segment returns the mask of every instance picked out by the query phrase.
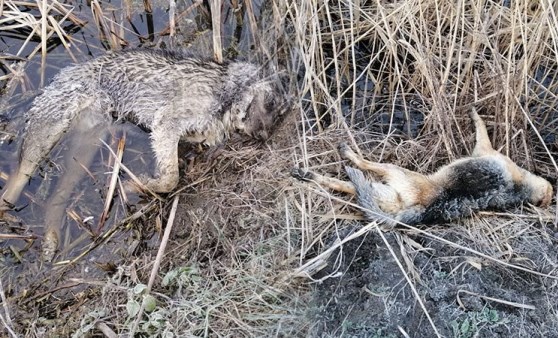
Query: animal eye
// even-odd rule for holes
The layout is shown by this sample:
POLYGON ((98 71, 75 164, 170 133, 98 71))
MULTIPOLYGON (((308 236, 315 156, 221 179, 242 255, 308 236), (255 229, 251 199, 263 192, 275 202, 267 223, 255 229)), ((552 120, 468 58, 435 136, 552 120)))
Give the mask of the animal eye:
POLYGON ((268 100, 266 106, 266 110, 270 111, 271 110, 275 109, 276 105, 276 101, 275 98, 271 98, 273 99, 268 100))

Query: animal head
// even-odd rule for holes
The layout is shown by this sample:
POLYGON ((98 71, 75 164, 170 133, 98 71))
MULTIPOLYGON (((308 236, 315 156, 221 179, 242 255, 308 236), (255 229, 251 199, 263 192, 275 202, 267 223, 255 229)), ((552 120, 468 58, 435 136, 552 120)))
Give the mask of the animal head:
POLYGON ((230 115, 231 126, 234 130, 248 135, 256 139, 265 140, 270 136, 272 127, 288 107, 289 101, 280 89, 274 87, 271 82, 261 78, 259 69, 254 64, 240 63, 229 66, 229 76, 234 79, 235 88, 225 90, 235 96, 230 107, 230 115))
POLYGON ((247 90, 242 100, 233 106, 233 125, 236 130, 257 139, 264 140, 268 139, 271 133, 271 129, 279 117, 282 113, 282 107, 284 103, 280 96, 275 93, 268 84, 257 84, 247 90))
POLYGON ((535 205, 546 206, 550 204, 553 194, 553 187, 548 181, 543 178, 527 172, 526 178, 526 182, 531 190, 531 194, 529 198, 529 202, 535 205))

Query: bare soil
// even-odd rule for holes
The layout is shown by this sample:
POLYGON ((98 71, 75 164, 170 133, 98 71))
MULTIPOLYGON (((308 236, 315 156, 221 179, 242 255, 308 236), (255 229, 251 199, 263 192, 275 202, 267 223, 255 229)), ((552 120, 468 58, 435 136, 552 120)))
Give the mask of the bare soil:
MULTIPOLYGON (((375 231, 350 242, 332 254, 327 268, 313 278, 319 279, 329 275, 335 275, 313 285, 312 309, 308 313, 314 324, 310 335, 316 337, 399 337, 403 331, 411 337, 431 337, 436 335, 409 286, 397 261, 408 267, 399 251, 403 249, 411 258, 416 280, 415 287, 440 334, 445 337, 558 337, 558 326, 555 319, 556 307, 556 285, 555 280, 507 268, 470 256, 465 252, 421 235, 384 234, 387 243, 375 231), (391 253, 388 244, 396 253, 396 257, 391 253)), ((546 241, 540 240, 528 244, 537 246, 540 252, 550 253, 522 259, 531 259, 534 264, 558 258, 552 249, 556 244, 555 231, 544 228, 546 241)), ((439 228, 432 230, 443 238, 465 245, 475 246, 460 229, 439 228)), ((526 240, 517 239, 517 245, 526 246, 526 240)), ((355 231, 354 226, 349 225, 345 231, 355 231)))

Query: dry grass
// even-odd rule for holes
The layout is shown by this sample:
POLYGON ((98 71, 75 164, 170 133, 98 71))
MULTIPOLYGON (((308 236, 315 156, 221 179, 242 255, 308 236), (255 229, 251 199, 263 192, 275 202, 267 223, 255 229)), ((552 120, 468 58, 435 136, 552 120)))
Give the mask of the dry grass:
MULTIPOLYGON (((15 56, 21 56, 31 43, 32 39, 37 39, 41 42, 35 46, 31 52, 26 55, 26 59, 31 60, 40 50, 43 69, 41 73, 41 84, 44 84, 44 70, 48 49, 56 37, 56 44, 62 44, 72 59, 76 60, 70 47, 71 37, 66 31, 65 27, 69 23, 79 26, 84 26, 87 22, 81 20, 72 13, 73 8, 55 0, 50 2, 44 1, 32 2, 5 0, 0 3, 0 25, 1 23, 0 31, 7 35, 23 40, 21 46, 15 56), (34 15, 32 10, 38 10, 39 15, 34 15)), ((11 69, 10 65, 6 65, 7 69, 11 69)))
POLYGON ((295 28, 303 62, 307 70, 302 90, 311 100, 316 121, 319 125, 324 113, 331 113, 334 125, 341 126, 346 122, 352 127, 359 111, 374 116, 373 102, 380 98, 396 106, 397 100, 409 101, 417 95, 428 108, 422 135, 440 134, 440 152, 451 159, 456 157, 468 143, 468 121, 463 121, 462 114, 475 104, 484 113, 494 117, 493 123, 498 125, 494 138, 509 153, 519 150, 523 142, 512 139, 521 127, 527 132, 533 131, 524 121, 530 118, 538 125, 549 111, 530 107, 555 107, 555 82, 542 87, 542 79, 552 82, 556 57, 554 10, 545 3, 517 1, 509 8, 491 1, 460 2, 456 3, 431 1, 412 2, 404 1, 383 4, 379 2, 367 2, 359 7, 343 0, 325 5, 308 2, 289 11, 295 28), (368 83, 374 90, 361 90, 368 83), (474 89, 478 87, 480 92, 475 100, 474 89), (536 112, 542 116, 531 116, 531 111, 536 112))
MULTIPOLYGON (((187 182, 197 182, 183 194, 168 249, 153 287, 146 285, 154 265, 156 242, 141 253, 122 262, 107 283, 104 279, 81 281, 89 285, 103 285, 99 292, 73 302, 84 306, 61 306, 68 333, 88 333, 96 328, 107 332, 218 337, 318 336, 313 318, 307 316, 314 280, 324 281, 342 275, 343 270, 330 269, 342 246, 371 233, 380 237, 402 273, 401 283, 411 286, 414 297, 428 318, 424 323, 433 337, 447 331, 424 304, 422 267, 416 262, 421 253, 447 247, 453 254, 441 258, 454 264, 450 276, 469 269, 496 267, 515 280, 520 272, 541 279, 557 279, 553 258, 540 251, 541 244, 554 244, 545 227, 557 221, 551 210, 530 209, 525 212, 482 214, 449 227, 398 230, 395 246, 371 223, 348 235, 346 229, 355 225, 361 217, 344 199, 316 186, 296 183, 287 175, 294 164, 335 176, 342 175, 341 160, 334 150, 340 141, 349 141, 369 159, 393 163, 425 173, 470 152, 474 136, 466 113, 474 106, 486 120, 494 145, 524 167, 556 182, 557 118, 558 21, 556 7, 551 0, 498 2, 488 0, 470 1, 317 1, 274 0, 265 7, 265 14, 258 13, 254 4, 243 6, 245 25, 251 25, 251 39, 258 41, 258 56, 281 68, 290 78, 290 90, 298 99, 295 110, 265 147, 235 146, 225 148, 217 159, 198 162, 189 168, 187 182), (153 311, 133 311, 139 306, 146 308, 147 294, 156 297, 157 305, 153 311)), ((108 15, 95 15, 98 31, 110 48, 119 49, 123 40, 108 15)), ((479 295, 483 300, 528 309, 530 305, 514 299, 501 299, 463 289, 458 295, 479 295)), ((207 10, 197 1, 190 1, 182 13, 193 15, 207 10)), ((38 328, 54 328, 36 318, 24 333, 33 337, 38 328)), ((163 208, 155 224, 169 211, 163 208)), ((176 31, 171 19, 168 32, 176 31)), ((224 20, 214 15, 214 23, 224 20)), ((403 326, 399 331, 408 334, 403 326)))
MULTIPOLYGON (((302 101, 304 134, 300 137, 298 165, 337 175, 342 172, 339 157, 333 154, 337 142, 350 141, 372 160, 394 163, 419 172, 428 172, 469 152, 472 145, 472 132, 466 112, 475 106, 488 122, 494 145, 521 165, 555 181, 558 168, 555 163, 556 145, 556 69, 558 57, 556 9, 551 1, 513 1, 509 6, 491 1, 393 1, 337 1, 324 3, 310 1, 290 6, 286 13, 294 28, 299 56, 306 72, 299 85, 302 101), (419 122, 414 125, 408 121, 417 116, 419 122)), ((420 234, 460 250, 479 262, 476 267, 496 264, 557 278, 541 261, 527 265, 520 263, 532 254, 518 249, 515 240, 530 231, 537 219, 544 224, 556 224, 556 216, 537 209, 535 219, 529 223, 515 214, 474 221, 456 239, 446 240, 447 232, 437 233, 432 229, 410 229, 403 232, 411 238, 420 234)), ((307 236, 300 249, 300 262, 307 261, 306 252, 324 252, 297 270, 302 274, 313 275, 325 266, 330 255, 343 243, 375 228, 373 223, 346 238, 340 237, 334 245, 323 246, 324 239, 338 232, 352 212, 342 207, 347 204, 319 188, 311 187, 299 197, 302 230, 307 236)), ((420 283, 420 272, 414 264, 412 244, 401 246, 398 256, 392 252, 409 284, 420 283)), ((432 333, 439 336, 439 328, 431 321, 432 333)), ((534 231, 545 238, 545 231, 534 231)))

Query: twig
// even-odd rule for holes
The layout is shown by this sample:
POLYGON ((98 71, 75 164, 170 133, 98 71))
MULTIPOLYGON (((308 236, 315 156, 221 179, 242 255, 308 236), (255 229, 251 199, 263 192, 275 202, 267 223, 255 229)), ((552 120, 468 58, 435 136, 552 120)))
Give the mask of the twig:
POLYGON ((18 338, 18 336, 11 328, 5 320, 3 316, 1 314, 0 317, 0 321, 1 321, 3 325, 14 338, 18 338))
MULTIPOLYGON (((156 276, 157 276, 159 269, 173 225, 176 213, 179 200, 179 196, 178 195, 174 197, 172 206, 167 223, 156 258, 154 262, 150 277, 147 286, 146 295, 150 294, 156 276)), ((136 330, 138 326, 144 311, 145 307, 145 302, 142 302, 136 318, 130 331, 129 337, 133 337, 136 330)))
POLYGON ((175 19, 176 5, 176 1, 174 0, 169 0, 169 34, 172 39, 174 37, 176 28, 175 27, 175 19))
POLYGON ((515 302, 508 301, 496 298, 481 295, 477 293, 466 290, 458 290, 456 297, 457 297, 457 301, 462 309, 467 310, 460 298, 460 293, 464 293, 469 295, 476 296, 483 299, 515 307, 525 309, 532 310, 536 310, 536 307, 532 305, 527 304, 523 304, 515 302))
MULTIPOLYGON (((86 250, 72 260, 60 261, 55 263, 54 265, 72 265, 92 251, 106 241, 111 238, 122 225, 129 223, 143 216, 154 208, 158 200, 154 199, 133 214, 127 217, 121 221, 109 230, 96 239, 86 250)), ((84 233, 80 238, 85 235, 88 235, 84 233)))
MULTIPOLYGON (((179 21, 188 14, 203 3, 203 0, 196 0, 195 2, 183 11, 176 16, 175 21, 179 21)), ((170 33, 171 28, 170 26, 170 22, 159 34, 160 36, 169 35, 170 33)))
POLYGON ((13 239, 32 240, 36 239, 38 237, 35 235, 26 235, 8 234, 1 234, 0 232, 0 239, 5 240, 13 239))
POLYGON ((210 2, 211 8, 212 29, 213 45, 214 57, 217 62, 222 62, 223 60, 222 50, 221 33, 221 8, 222 0, 214 0, 210 2))
POLYGON ((95 325, 95 327, 103 333, 106 337, 111 338, 118 338, 118 336, 106 323, 102 322, 97 322, 95 325))
POLYGON ((260 46, 260 38, 258 33, 258 29, 255 15, 254 14, 252 3, 252 0, 244 0, 244 4, 246 7, 246 12, 249 19, 250 27, 251 27, 251 31, 254 41, 254 45, 256 46, 260 46))
POLYGON ((119 165, 122 170, 131 178, 133 182, 145 192, 147 192, 158 200, 163 200, 160 196, 143 185, 139 178, 130 170, 124 165, 122 163, 118 158, 116 154, 112 149, 104 140, 100 139, 101 143, 105 146, 115 159, 115 161, 121 162, 119 164, 119 165))
POLYGON ((105 200, 104 208, 99 221, 97 228, 97 232, 101 231, 108 216, 115 189, 117 184, 118 179, 118 175, 120 171, 121 163, 123 155, 126 139, 125 135, 120 139, 118 143, 116 157, 117 159, 114 164, 109 187, 105 200))
POLYGON ((10 326, 14 326, 13 325, 9 311, 8 301, 7 301, 4 290, 2 280, 0 277, 0 295, 2 302, 2 307, 3 305, 5 315, 5 319, 7 323, 6 327, 9 329, 10 326))

